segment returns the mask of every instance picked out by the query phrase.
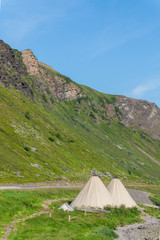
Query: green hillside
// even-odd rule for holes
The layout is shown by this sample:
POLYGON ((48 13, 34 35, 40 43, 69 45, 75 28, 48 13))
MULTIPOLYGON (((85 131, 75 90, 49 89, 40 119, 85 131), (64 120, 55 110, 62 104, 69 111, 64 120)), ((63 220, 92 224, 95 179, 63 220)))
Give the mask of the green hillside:
MULTIPOLYGON (((151 138, 143 132, 139 132, 133 128, 128 128, 121 124, 118 117, 120 112, 114 105, 115 96, 103 94, 84 86, 79 86, 84 93, 82 97, 74 100, 61 100, 51 99, 49 90, 45 95, 39 94, 37 90, 33 87, 34 94, 36 97, 33 102, 30 97, 25 97, 22 93, 11 86, 9 90, 0 84, 0 179, 0 183, 12 183, 39 182, 59 180, 68 181, 86 181, 90 175, 93 169, 100 172, 104 180, 109 181, 110 175, 114 176, 116 174, 126 182, 136 182, 158 184, 160 183, 160 165, 156 163, 143 153, 136 148, 136 145, 158 160, 160 159, 160 142, 151 138), (117 118, 108 116, 104 110, 106 102, 113 105, 117 114, 117 118)), ((25 77, 25 81, 32 83, 32 77, 25 77)))

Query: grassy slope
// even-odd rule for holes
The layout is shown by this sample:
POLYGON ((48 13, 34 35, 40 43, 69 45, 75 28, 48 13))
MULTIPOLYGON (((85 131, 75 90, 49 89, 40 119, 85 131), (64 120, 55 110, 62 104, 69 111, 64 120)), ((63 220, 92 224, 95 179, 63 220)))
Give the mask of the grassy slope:
MULTIPOLYGON (((25 97, 19 92, 12 88, 9 90, 0 85, 0 116, 0 183, 11 182, 36 182, 60 179, 63 180, 86 180, 90 175, 92 168, 102 172, 110 172, 112 175, 117 174, 125 181, 138 182, 143 182, 159 184, 160 178, 160 166, 156 164, 146 156, 135 148, 132 142, 136 143, 147 152, 158 160, 160 157, 159 142, 150 138, 146 135, 125 127, 116 120, 104 115, 103 109, 98 106, 103 106, 103 100, 114 104, 115 97, 110 95, 102 94, 83 86, 80 86, 86 94, 85 98, 71 101, 53 102, 52 110, 37 102, 33 102, 29 99, 25 97), (92 123, 99 116, 101 111, 103 116, 98 118, 99 124, 92 123), (40 168, 31 166, 31 164, 39 164, 40 168), (36 152, 31 148, 37 148, 36 152)), ((105 180, 110 180, 106 176, 105 180)))

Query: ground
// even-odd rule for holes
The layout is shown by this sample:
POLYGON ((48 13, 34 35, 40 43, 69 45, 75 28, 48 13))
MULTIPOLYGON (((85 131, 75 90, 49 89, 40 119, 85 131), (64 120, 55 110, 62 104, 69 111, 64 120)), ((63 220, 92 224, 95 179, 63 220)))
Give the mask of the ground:
MULTIPOLYGON (((83 239, 90 240, 103 239, 110 240, 116 237, 114 230, 116 230, 117 226, 124 226, 124 225, 143 221, 140 219, 141 213, 135 209, 131 210, 121 209, 112 209, 109 214, 91 213, 87 212, 87 216, 84 216, 84 212, 79 211, 75 211, 71 213, 67 213, 57 209, 62 203, 71 201, 77 194, 79 190, 77 189, 42 189, 40 190, 5 190, 0 192, 0 205, 2 206, 0 209, 0 214, 1 240, 9 240, 32 239, 36 240, 47 239, 45 240, 54 239, 61 240, 66 239, 68 240, 73 239, 77 240, 83 239), (71 222, 68 221, 68 216, 71 215, 71 222)), ((157 188, 150 186, 150 192, 155 193, 160 191, 160 187, 157 188)), ((152 214, 156 216, 156 213, 152 209, 152 214)))

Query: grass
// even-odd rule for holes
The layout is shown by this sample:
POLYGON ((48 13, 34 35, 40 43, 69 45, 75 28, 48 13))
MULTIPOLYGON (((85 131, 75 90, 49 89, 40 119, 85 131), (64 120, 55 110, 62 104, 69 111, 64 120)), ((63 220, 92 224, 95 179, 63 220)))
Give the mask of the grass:
MULTIPOLYGON (((134 222, 139 222, 140 212, 136 209, 125 209, 123 206, 119 209, 110 209, 112 213, 103 213, 87 212, 87 215, 85 217, 83 211, 78 211, 70 212, 71 218, 71 222, 68 222, 68 213, 58 209, 65 200, 60 200, 60 201, 52 203, 50 207, 52 214, 51 219, 48 212, 41 215, 31 219, 25 220, 27 221, 17 223, 17 230, 12 232, 8 239, 12 240, 18 239, 16 240, 24 239, 22 240, 31 239, 37 240, 44 239, 48 240, 51 239, 57 239, 61 240, 66 239, 70 240, 71 239, 82 240, 80 239, 93 240, 99 239, 110 240, 118 236, 113 232, 119 225, 123 226, 126 224, 130 224, 134 222)), ((40 211, 42 202, 49 199, 61 199, 65 198, 69 199, 68 201, 72 200, 77 194, 79 190, 73 189, 74 190, 58 189, 40 189, 42 190, 18 191, 8 191, 8 190, 0 192, 0 203, 2 207, 0 209, 0 225, 2 230, 2 224, 8 223, 16 219, 20 219, 30 215, 35 212, 40 211)))
POLYGON ((68 190, 70 191, 63 189, 64 190, 54 189, 55 190, 49 189, 43 189, 41 190, 29 190, 23 191, 25 190, 19 191, 8 190, 2 191, 0 193, 0 206, 1 204, 0 213, 0 224, 4 223, 8 223, 14 220, 14 219, 18 219, 32 214, 32 213, 37 211, 41 209, 42 207, 41 205, 44 200, 53 199, 57 199, 69 197, 74 196, 77 192, 77 190, 68 190))
MULTIPOLYGON (((21 78, 21 82, 27 82, 34 94, 33 101, 16 90, 12 87, 8 89, 0 85, 0 108, 4 110, 0 112, 0 183, 21 183, 36 182, 55 181, 59 180, 66 181, 86 181, 90 176, 91 171, 94 169, 100 172, 104 182, 110 182, 110 176, 118 175, 124 183, 131 182, 153 184, 160 184, 160 166, 136 148, 137 145, 153 157, 159 161, 160 157, 160 142, 151 138, 146 134, 138 131, 132 128, 128 128, 119 122, 120 110, 115 106, 116 96, 102 93, 76 83, 69 78, 61 74, 46 67, 38 66, 50 77, 53 82, 58 78, 61 78, 63 84, 58 86, 63 89, 71 85, 79 89, 82 94, 81 98, 75 99, 71 101, 56 99, 48 85, 44 84, 45 80, 43 74, 39 77, 22 74, 21 78), (110 111, 105 110, 110 107, 110 111), (40 166, 39 168, 34 166, 40 166)), ((24 72, 25 67, 23 63, 21 54, 17 50, 13 50, 15 58, 19 63, 19 68, 24 72)), ((12 77, 13 68, 6 70, 7 71, 12 70, 7 76, 12 77)))
MULTIPOLYGON (((151 200, 155 205, 160 206, 160 186, 147 186, 143 185, 139 186, 130 185, 129 188, 139 190, 144 191, 149 193, 149 196, 151 200)), ((145 206, 140 206, 144 208, 144 212, 145 212, 151 216, 153 216, 160 219, 160 208, 157 208, 145 206)))
MULTIPOLYGON (((102 119, 97 119, 98 113, 94 111, 96 101, 100 101, 99 98, 100 93, 93 92, 87 88, 87 97, 80 100, 75 100, 67 102, 55 102, 51 109, 44 106, 25 97, 19 92, 12 88, 9 90, 0 85, 0 96, 1 100, 0 107, 6 111, 0 112, 0 183, 6 183, 13 182, 17 183, 22 182, 35 182, 54 181, 58 179, 69 181, 86 181, 90 176, 91 170, 95 169, 101 173, 109 172, 113 177, 116 173, 124 182, 142 182, 146 183, 159 184, 159 179, 160 166, 157 165, 145 155, 136 149, 132 142, 137 144, 146 151, 149 149, 155 149, 150 154, 159 160, 160 156, 159 147, 159 142, 148 137, 145 139, 137 132, 133 131, 131 128, 127 128, 114 119, 108 118, 108 124, 102 119), (94 113, 94 117, 98 120, 100 124, 95 124, 90 117, 90 113, 94 113), (34 164, 39 164, 42 170, 30 166, 34 164), (91 101, 93 105, 88 105, 86 101, 91 101), (26 146, 30 150, 26 152, 26 146), (37 151, 31 151, 35 147, 37 151), (19 176, 14 172, 20 172, 19 176), (88 96, 90 91, 90 97, 88 96)), ((103 180, 107 182, 111 179, 108 175, 104 175, 103 180)))
POLYGON ((152 207, 144 206, 143 205, 144 211, 144 212, 151 216, 155 217, 159 219, 160 219, 160 209, 152 207))

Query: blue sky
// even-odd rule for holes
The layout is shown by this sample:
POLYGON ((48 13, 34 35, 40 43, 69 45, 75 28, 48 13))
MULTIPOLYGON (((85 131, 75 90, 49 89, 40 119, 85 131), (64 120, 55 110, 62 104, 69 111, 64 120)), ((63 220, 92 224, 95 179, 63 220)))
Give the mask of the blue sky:
POLYGON ((21 50, 30 48, 39 60, 48 64, 58 71, 68 76, 75 81, 88 86, 105 93, 123 95, 140 99, 144 99, 156 103, 160 108, 160 0, 61 0, 0 0, 1 4, 0 9, 0 38, 9 44, 14 48, 21 50))

